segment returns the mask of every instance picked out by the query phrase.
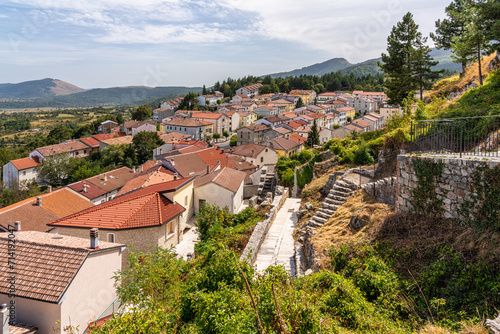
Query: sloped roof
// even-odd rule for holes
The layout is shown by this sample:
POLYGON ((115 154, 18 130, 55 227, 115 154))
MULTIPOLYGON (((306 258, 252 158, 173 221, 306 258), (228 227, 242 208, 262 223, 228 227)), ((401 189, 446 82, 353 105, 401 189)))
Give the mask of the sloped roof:
POLYGON ((44 231, 48 230, 46 224, 58 219, 94 206, 91 202, 67 189, 63 188, 51 192, 32 197, 6 207, 0 209, 0 224, 6 228, 10 222, 20 221, 22 230, 44 231), (41 197, 42 202, 42 206, 37 206, 37 197, 41 197))
MULTIPOLYGON (((124 245, 99 241, 99 250, 90 250, 90 240, 86 239, 32 231, 18 231, 16 235, 16 289, 15 296, 55 303, 59 302, 88 256, 92 252, 118 248, 124 245)), ((8 277, 10 273, 7 261, 1 261, 0 266, 0 293, 5 294, 9 293, 8 277)), ((0 253, 3 258, 8 258, 8 233, 0 233, 0 253)))
POLYGON ((243 145, 239 145, 232 147, 227 151, 233 154, 241 156, 252 157, 254 158, 258 156, 266 147, 267 146, 255 144, 247 144, 243 145))
POLYGON ((83 138, 78 139, 90 147, 96 148, 94 147, 99 147, 99 140, 93 137, 87 137, 83 138))
POLYGON ((342 111, 347 111, 345 112, 349 111, 354 110, 356 109, 352 107, 340 107, 342 108, 337 108, 336 110, 341 112, 342 111))
POLYGON ((102 140, 100 141, 108 145, 130 144, 132 144, 133 140, 133 136, 129 135, 125 136, 119 137, 115 137, 110 139, 102 140))
POLYGON ((195 127, 205 126, 207 124, 202 122, 197 119, 191 118, 184 118, 186 119, 180 118, 176 118, 162 124, 173 126, 195 127))
POLYGON ((262 131, 270 130, 271 128, 271 127, 265 124, 259 123, 260 124, 255 124, 248 126, 244 127, 250 130, 255 132, 262 131))
POLYGON ((199 177, 195 180, 194 187, 197 188, 212 182, 233 192, 236 193, 241 185, 244 181, 247 175, 246 173, 234 169, 228 168, 223 168, 216 171, 199 177))
POLYGON ((130 192, 139 188, 142 188, 161 183, 168 182, 174 180, 174 173, 162 165, 153 166, 141 173, 137 174, 123 186, 117 194, 119 196, 130 192))
POLYGON ((287 128, 283 127, 277 127, 273 129, 275 131, 281 134, 286 134, 291 132, 292 131, 287 128))
POLYGON ((293 133, 289 135, 288 138, 289 139, 297 143, 301 144, 307 141, 307 138, 304 137, 298 134, 295 134, 293 133))
POLYGON ((223 116, 225 115, 221 113, 219 113, 205 112, 207 113, 197 112, 198 113, 193 112, 192 115, 193 118, 208 119, 217 119, 223 116))
POLYGON ((45 157, 58 154, 71 152, 75 151, 89 148, 89 146, 79 141, 68 141, 68 142, 52 145, 36 148, 37 151, 45 157))
POLYGON ((85 180, 103 189, 108 192, 120 189, 123 185, 135 175, 131 169, 127 167, 123 167, 104 173, 103 173, 87 179, 85 180), (104 179, 106 175, 106 181, 104 179))
POLYGON ((99 141, 101 141, 117 137, 119 137, 119 134, 115 133, 109 133, 105 134, 100 134, 92 135, 93 138, 99 141))
POLYGON ((282 150, 287 151, 293 148, 301 145, 301 144, 295 141, 288 139, 279 137, 274 139, 271 142, 272 148, 276 150, 282 150))
POLYGON ((121 196, 116 197, 112 200, 48 224, 50 226, 61 226, 87 228, 91 228, 95 227, 104 229, 115 230, 139 228, 157 226, 169 221, 184 211, 184 207, 177 203, 173 203, 161 194, 164 192, 170 191, 179 187, 192 181, 193 180, 184 178, 177 180, 154 185, 136 190, 121 196))
POLYGON ((107 191, 101 188, 94 184, 92 184, 84 180, 82 181, 76 182, 69 185, 67 187, 73 190, 83 196, 91 200, 107 194, 107 191), (84 191, 84 185, 86 185, 86 191, 84 191))
POLYGON ((28 168, 32 168, 37 166, 41 163, 39 163, 37 157, 26 157, 28 158, 23 158, 10 161, 18 171, 23 170, 28 168))

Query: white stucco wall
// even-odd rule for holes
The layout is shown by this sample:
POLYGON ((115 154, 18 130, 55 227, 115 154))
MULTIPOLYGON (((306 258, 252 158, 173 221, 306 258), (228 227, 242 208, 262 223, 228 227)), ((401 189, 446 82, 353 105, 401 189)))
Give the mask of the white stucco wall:
MULTIPOLYGON (((121 270, 122 260, 122 253, 120 249, 113 250, 90 254, 73 280, 70 286, 66 292, 66 297, 62 303, 61 314, 61 327, 70 325, 79 327, 80 334, 84 332, 89 322, 95 320, 110 306, 117 296, 114 286, 115 281, 113 278, 115 272, 121 270)), ((105 315, 111 314, 113 310, 112 307, 105 315)))
MULTIPOLYGON (((61 331, 54 331, 53 329, 58 327, 55 322, 61 318, 61 304, 50 303, 18 297, 14 297, 15 303, 16 321, 38 327, 38 333, 61 333, 61 331)), ((10 300, 7 295, 0 294, 0 304, 5 304, 10 305, 10 300)))
POLYGON ((205 200, 207 204, 216 205, 222 209, 227 207, 231 213, 236 213, 243 201, 243 190, 244 180, 235 194, 231 191, 212 182, 206 184, 202 186, 198 187, 194 189, 194 199, 195 213, 199 213, 199 199, 205 200))
POLYGON ((176 193, 172 192, 166 193, 163 195, 173 202, 176 202, 181 205, 186 209, 179 217, 179 221, 182 230, 186 224, 187 224, 194 214, 193 186, 193 181, 181 188, 175 192, 176 193), (186 202, 186 195, 187 197, 187 205, 186 202))

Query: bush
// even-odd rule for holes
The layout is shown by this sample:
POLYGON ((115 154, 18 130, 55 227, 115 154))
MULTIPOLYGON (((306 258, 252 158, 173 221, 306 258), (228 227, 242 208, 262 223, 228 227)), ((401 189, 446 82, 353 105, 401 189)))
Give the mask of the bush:
POLYGON ((370 148, 365 144, 363 144, 357 148, 354 152, 354 157, 353 162, 357 165, 367 165, 372 164, 374 160, 371 154, 370 153, 370 148))

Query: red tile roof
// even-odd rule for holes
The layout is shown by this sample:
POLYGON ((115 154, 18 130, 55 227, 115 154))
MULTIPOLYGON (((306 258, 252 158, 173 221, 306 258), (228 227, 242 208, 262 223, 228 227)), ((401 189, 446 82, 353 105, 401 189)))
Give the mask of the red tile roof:
POLYGON ((274 139, 271 142, 271 147, 276 150, 280 150, 287 151, 298 146, 300 146, 300 143, 296 142, 296 141, 284 138, 279 137, 274 139))
POLYGON ((192 118, 207 119, 217 119, 223 116, 225 114, 219 113, 214 113, 208 112, 204 113, 200 112, 193 112, 192 114, 192 118))
POLYGON ((94 148, 98 148, 99 146, 99 140, 95 139, 97 138, 89 137, 87 137, 78 139, 87 145, 94 148))
POLYGON ((84 180, 68 185, 67 187, 73 190, 83 196, 91 200, 107 194, 107 191, 101 188, 96 185, 91 183, 84 180), (86 185, 85 190, 87 191, 84 191, 84 185, 86 185))
POLYGON ((53 226, 61 226, 87 228, 91 228, 95 227, 105 229, 115 230, 159 226, 171 220, 181 213, 185 211, 184 207, 177 203, 173 203, 161 194, 176 189, 192 181, 193 180, 184 178, 177 180, 154 185, 136 190, 121 196, 116 197, 112 200, 51 223, 47 225, 53 226))
POLYGON ((151 167, 143 172, 138 174, 124 185, 117 194, 117 196, 123 195, 139 188, 142 188, 161 183, 168 182, 174 180, 174 173, 162 165, 157 165, 152 167, 151 167))
MULTIPOLYGON (((113 249, 124 245, 99 241, 99 250, 90 250, 90 239, 86 239, 32 231, 21 231, 16 233, 16 257, 15 261, 16 281, 16 289, 15 296, 55 303, 59 302, 90 253, 107 249, 113 249)), ((1 261, 0 266, 0 293, 9 294, 9 286, 7 278, 10 274, 7 261, 1 261)), ((8 259, 8 233, 0 233, 0 256, 8 259)))
POLYGON ((244 145, 239 145, 232 147, 227 152, 235 155, 250 157, 256 158, 266 147, 267 146, 255 144, 246 144, 244 145))
POLYGON ((38 161, 38 157, 26 157, 28 158, 24 158, 10 161, 18 171, 21 170, 38 166, 40 164, 38 161))
POLYGON ((119 137, 119 135, 115 133, 111 133, 107 134, 98 134, 91 136, 95 139, 99 141, 101 141, 117 137, 119 137))
POLYGON ((295 134, 293 133, 289 135, 288 139, 289 139, 298 143, 301 144, 307 141, 307 138, 304 137, 298 134, 295 134))
POLYGON ((212 182, 235 193, 236 193, 242 184, 243 184, 247 174, 241 171, 229 168, 224 168, 206 175, 198 177, 195 181, 194 186, 196 188, 212 182))

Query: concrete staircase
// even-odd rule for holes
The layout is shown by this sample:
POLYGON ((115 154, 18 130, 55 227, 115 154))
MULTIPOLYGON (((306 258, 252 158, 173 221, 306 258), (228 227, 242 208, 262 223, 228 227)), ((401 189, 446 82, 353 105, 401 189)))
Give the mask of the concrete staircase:
POLYGON ((358 186, 354 183, 347 180, 341 179, 336 181, 332 188, 329 192, 327 196, 324 200, 321 207, 317 211, 313 217, 308 221, 307 225, 313 227, 317 228, 322 226, 326 223, 339 207, 345 203, 347 199, 354 191, 358 189, 358 186))
POLYGON ((261 174, 260 182, 259 183, 258 194, 261 195, 266 194, 269 192, 273 192, 276 185, 276 176, 274 172, 271 168, 267 168, 266 171, 261 174))

